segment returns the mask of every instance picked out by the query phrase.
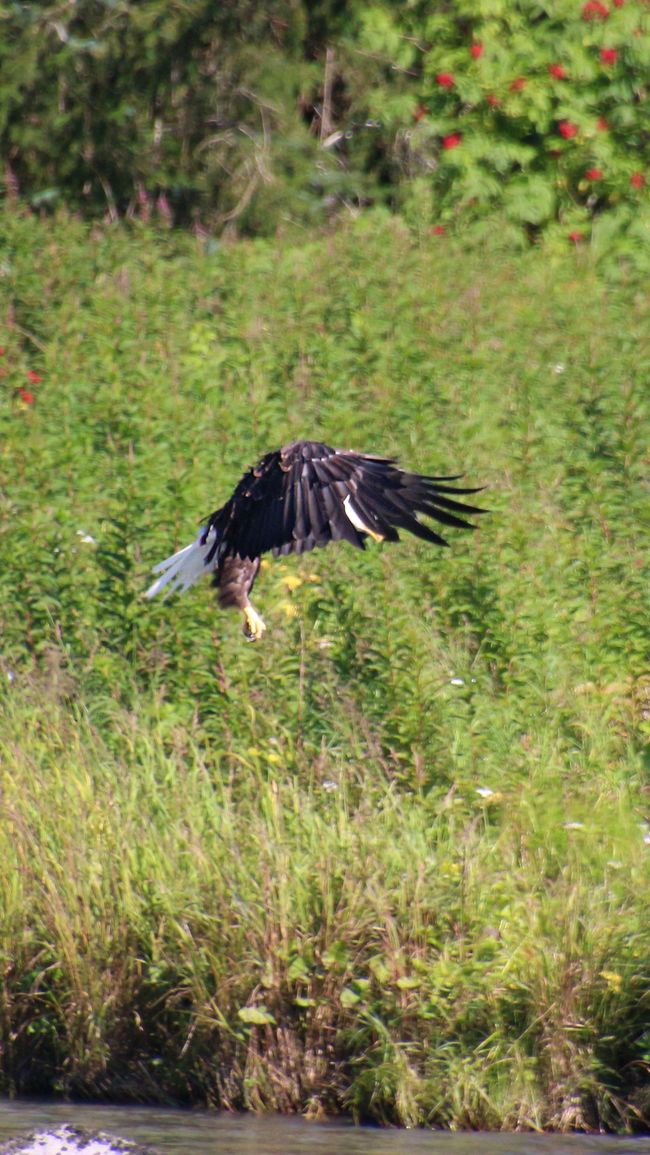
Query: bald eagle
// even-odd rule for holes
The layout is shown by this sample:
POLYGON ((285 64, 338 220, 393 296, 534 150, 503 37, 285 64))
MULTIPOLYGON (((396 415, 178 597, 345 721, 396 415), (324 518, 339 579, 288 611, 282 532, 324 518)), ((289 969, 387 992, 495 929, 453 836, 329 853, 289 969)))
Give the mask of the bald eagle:
POLYGON ((250 640, 259 640, 267 627, 249 599, 263 553, 270 551, 275 556, 301 553, 342 539, 363 550, 366 537, 394 542, 399 540, 398 529, 403 529, 431 543, 443 546, 448 542, 416 517, 419 512, 446 526, 475 528, 459 514, 480 514, 483 510, 456 500, 457 496, 478 493, 480 488, 460 488, 447 483, 457 481, 460 475, 431 477, 402 471, 394 459, 336 449, 315 441, 297 440, 265 455, 240 481, 227 503, 210 516, 194 541, 154 567, 153 572, 160 575, 145 593, 151 599, 167 586, 167 594, 188 589, 203 575, 212 572, 221 608, 235 607, 244 613, 243 633, 250 640))

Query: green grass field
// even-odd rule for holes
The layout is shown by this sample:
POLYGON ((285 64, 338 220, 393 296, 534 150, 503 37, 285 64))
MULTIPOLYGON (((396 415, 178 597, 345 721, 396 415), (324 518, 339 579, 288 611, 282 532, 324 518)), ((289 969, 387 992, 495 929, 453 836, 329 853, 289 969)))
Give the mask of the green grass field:
POLYGON ((1 409, 0 654, 0 1070, 2 1090, 355 1115, 390 1122, 466 1127, 634 1128, 650 1118, 650 842, 647 793, 650 768, 649 578, 650 308, 646 285, 598 276, 587 252, 516 251, 498 225, 479 242, 413 236, 400 222, 373 215, 325 237, 201 248, 187 236, 0 216, 1 409), (223 503, 244 469, 264 452, 301 435, 390 456, 423 473, 464 473, 491 511, 474 534, 452 531, 446 552, 412 539, 358 553, 345 545, 263 567, 254 597, 270 628, 262 644, 245 643, 238 616, 217 613, 208 582, 169 603, 143 601, 151 565, 194 537, 198 519, 223 503))

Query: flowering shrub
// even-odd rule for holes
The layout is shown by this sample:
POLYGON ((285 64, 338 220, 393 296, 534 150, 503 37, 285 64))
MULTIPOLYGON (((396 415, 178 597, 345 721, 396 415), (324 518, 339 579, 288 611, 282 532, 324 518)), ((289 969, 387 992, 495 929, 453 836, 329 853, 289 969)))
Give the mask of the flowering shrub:
MULTIPOLYGON (((533 10, 527 0, 467 0, 461 5, 428 12, 418 18, 399 17, 411 51, 408 55, 401 40, 400 67, 420 72, 412 106, 428 109, 406 132, 409 177, 415 167, 429 175, 434 217, 455 215, 462 210, 482 214, 487 206, 502 205, 510 218, 535 231, 550 224, 563 228, 563 237, 589 236, 589 224, 606 210, 613 210, 625 227, 646 200, 650 167, 649 96, 650 56, 650 10, 643 0, 545 0, 533 10)), ((383 5, 383 45, 377 35, 378 22, 368 15, 365 25, 368 48, 390 55, 390 38, 397 26, 386 19, 388 5, 383 5)))

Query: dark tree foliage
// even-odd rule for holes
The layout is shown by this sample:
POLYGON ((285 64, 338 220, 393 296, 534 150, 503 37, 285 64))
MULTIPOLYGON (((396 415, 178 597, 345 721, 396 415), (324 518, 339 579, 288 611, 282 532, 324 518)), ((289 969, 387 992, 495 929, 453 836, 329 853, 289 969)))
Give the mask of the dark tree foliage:
POLYGON ((295 153, 294 168, 308 168, 317 149, 299 110, 310 103, 308 93, 319 68, 306 69, 303 45, 307 24, 302 5, 294 0, 277 0, 273 3, 164 0, 81 0, 77 3, 35 3, 4 6, 0 44, 0 130, 8 193, 25 193, 37 206, 61 201, 92 214, 149 216, 153 212, 171 222, 203 221, 215 226, 241 216, 260 189, 275 182, 272 155, 276 135, 282 134, 286 156, 295 153))

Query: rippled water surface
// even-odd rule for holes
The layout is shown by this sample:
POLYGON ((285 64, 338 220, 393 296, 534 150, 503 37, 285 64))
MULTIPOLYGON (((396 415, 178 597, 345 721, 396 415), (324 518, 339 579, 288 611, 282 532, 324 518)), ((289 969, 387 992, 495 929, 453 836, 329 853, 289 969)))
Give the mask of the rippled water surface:
POLYGON ((355 1127, 341 1122, 311 1123, 300 1119, 279 1117, 235 1116, 157 1108, 97 1106, 25 1102, 0 1102, 0 1143, 23 1133, 68 1123, 92 1130, 99 1129, 155 1148, 166 1155, 339 1155, 472 1155, 650 1155, 650 1136, 639 1138, 616 1138, 608 1136, 565 1136, 477 1133, 450 1134, 445 1132, 388 1130, 355 1127))

